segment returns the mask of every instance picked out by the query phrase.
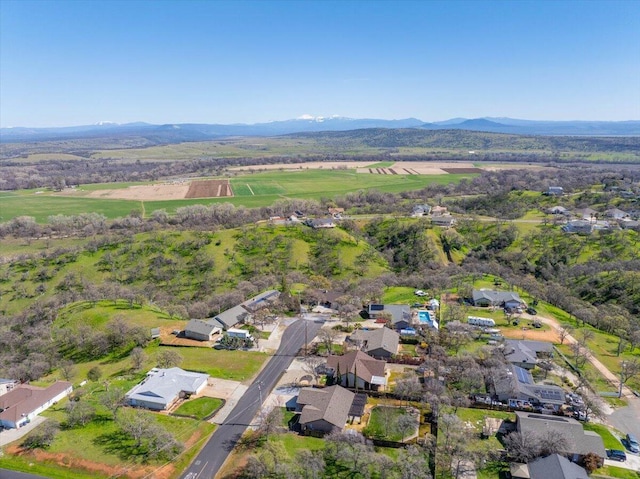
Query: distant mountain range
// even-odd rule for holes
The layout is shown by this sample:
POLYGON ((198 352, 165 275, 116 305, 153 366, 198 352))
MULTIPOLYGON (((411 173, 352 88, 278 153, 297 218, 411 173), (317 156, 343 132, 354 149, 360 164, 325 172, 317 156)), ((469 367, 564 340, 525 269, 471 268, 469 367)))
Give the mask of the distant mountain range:
POLYGON ((523 135, 571 136, 640 136, 640 121, 620 121, 616 122, 594 121, 539 121, 504 118, 479 118, 473 119, 457 118, 439 122, 427 123, 415 118, 396 120, 368 119, 356 119, 341 117, 312 117, 306 115, 298 119, 254 124, 195 124, 191 123, 156 125, 141 122, 122 124, 103 122, 92 125, 50 128, 33 128, 21 127, 0 129, 0 142, 8 143, 53 140, 89 138, 143 137, 160 144, 187 141, 202 141, 235 136, 274 136, 297 133, 333 131, 344 131, 373 128, 411 128, 427 130, 462 130, 523 135))

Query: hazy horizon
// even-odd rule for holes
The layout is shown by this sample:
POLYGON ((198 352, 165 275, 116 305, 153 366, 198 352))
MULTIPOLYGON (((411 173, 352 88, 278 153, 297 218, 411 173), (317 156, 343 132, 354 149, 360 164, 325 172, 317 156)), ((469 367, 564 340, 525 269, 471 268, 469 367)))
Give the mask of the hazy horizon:
POLYGON ((3 0, 0 4, 0 127, 57 127, 95 124, 99 122, 169 124, 173 123, 248 124, 295 119, 304 115, 383 119, 418 118, 426 123, 458 118, 504 117, 542 121, 632 121, 640 118, 640 1, 609 1, 505 2, 499 1, 363 2, 222 1, 218 2, 30 1, 3 0))

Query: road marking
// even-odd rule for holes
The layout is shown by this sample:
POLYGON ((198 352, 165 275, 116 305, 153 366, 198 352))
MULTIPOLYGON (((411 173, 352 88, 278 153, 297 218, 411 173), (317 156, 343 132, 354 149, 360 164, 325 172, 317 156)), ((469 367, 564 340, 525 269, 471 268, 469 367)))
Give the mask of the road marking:
POLYGON ((246 184, 246 185, 251 193, 251 194, 255 196, 254 192, 253 191, 249 184, 246 184))
POLYGON ((201 476, 199 475, 202 474, 203 471, 206 467, 209 461, 206 461, 204 465, 200 471, 195 477, 201 476))

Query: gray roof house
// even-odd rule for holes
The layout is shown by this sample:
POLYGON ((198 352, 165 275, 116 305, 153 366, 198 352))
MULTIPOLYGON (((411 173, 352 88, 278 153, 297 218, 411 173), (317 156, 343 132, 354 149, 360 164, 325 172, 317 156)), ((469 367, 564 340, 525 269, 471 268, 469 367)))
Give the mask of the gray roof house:
POLYGON ((548 209, 547 208, 547 213, 551 214, 562 215, 569 214, 569 210, 562 206, 555 206, 548 209))
POLYGON ((125 398, 125 403, 131 406, 157 410, 164 410, 170 408, 179 398, 197 394, 207 385, 209 374, 186 371, 175 367, 167 369, 154 368, 149 371, 145 379, 126 393, 125 398))
POLYGON ((218 322, 211 319, 207 320, 191 319, 185 327, 185 337, 192 339, 203 341, 208 341, 212 340, 214 335, 222 331, 218 322))
POLYGON ((538 357, 549 357, 553 355, 553 344, 541 341, 523 340, 507 340, 504 342, 503 353, 507 361, 520 367, 526 369, 533 369, 538 362, 538 357))
POLYGON ((591 221, 583 220, 576 220, 568 222, 561 228, 563 232, 567 233, 586 234, 590 234, 593 232, 594 226, 591 221))
POLYGON ((382 359, 390 358, 397 353, 400 339, 400 335, 397 332, 385 327, 369 330, 358 329, 349 338, 349 340, 359 346, 362 351, 375 358, 382 359))
POLYGON ((566 451, 558 451, 574 462, 577 462, 588 453, 596 453, 603 461, 606 455, 602 437, 593 431, 585 431, 581 423, 571 418, 557 416, 545 415, 516 411, 516 431, 523 433, 545 433, 562 434, 567 440, 568 445, 566 451))
POLYGON ((309 219, 305 221, 306 225, 314 229, 331 228, 336 228, 336 221, 332 218, 317 218, 315 219, 309 219))
POLYGON ((456 220, 453 216, 447 215, 441 215, 437 216, 432 216, 431 221, 432 224, 436 226, 444 227, 448 228, 451 227, 456 224, 456 220))
POLYGON ((575 215, 579 218, 585 220, 590 221, 597 217, 598 213, 596 210, 587 207, 582 209, 575 210, 575 215))
POLYGON ((414 205, 412 211, 412 216, 416 217, 430 214, 431 210, 431 206, 426 204, 420 204, 418 205, 414 205))
POLYGON ((409 305, 387 304, 370 304, 368 310, 369 318, 379 318, 385 313, 391 314, 391 321, 394 328, 398 330, 405 329, 412 326, 412 317, 409 305))
POLYGON ((544 405, 556 410, 565 403, 565 393, 563 389, 554 385, 535 384, 531 373, 527 370, 514 365, 510 365, 502 376, 494 377, 490 389, 492 394, 497 401, 509 401, 510 407, 527 407, 531 406, 538 407, 544 405))
POLYGON ((385 387, 387 383, 386 370, 386 361, 376 359, 361 351, 353 351, 343 355, 332 355, 327 358, 327 367, 332 371, 334 376, 340 376, 335 380, 343 386, 366 390, 377 390, 381 387, 385 387))
POLYGON ((472 292, 472 299, 475 306, 498 306, 507 308, 508 307, 520 307, 524 305, 524 303, 516 292, 509 292, 493 290, 482 289, 476 290, 475 288, 472 292))
POLYGON ((343 430, 347 421, 356 394, 338 385, 322 388, 324 389, 312 388, 301 388, 297 399, 296 412, 300 413, 299 422, 302 432, 306 434, 324 434, 343 430))
POLYGON ((269 290, 260 294, 205 321, 221 328, 226 331, 227 329, 232 328, 239 323, 245 321, 250 314, 262 308, 267 306, 278 298, 280 294, 277 290, 269 290))
POLYGON ((562 187, 553 186, 549 186, 547 190, 544 194, 550 196, 561 196, 565 193, 562 187))
POLYGON ((620 220, 618 219, 623 219, 629 216, 629 214, 628 213, 617 208, 613 208, 605 211, 604 213, 606 217, 615 219, 620 220))
POLYGON ((511 464, 511 477, 514 479, 588 479, 588 475, 585 469, 556 453, 543 458, 539 458, 528 464, 511 464))

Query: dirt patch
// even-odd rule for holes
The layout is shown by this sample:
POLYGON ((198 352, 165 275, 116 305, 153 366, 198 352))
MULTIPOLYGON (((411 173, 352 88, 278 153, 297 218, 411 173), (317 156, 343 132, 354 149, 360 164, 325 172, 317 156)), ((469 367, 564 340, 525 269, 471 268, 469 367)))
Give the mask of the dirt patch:
POLYGON ((478 168, 442 168, 443 170, 444 171, 450 174, 478 174, 483 172, 485 170, 478 168))
MULTIPOLYGON (((13 446, 6 449, 6 454, 30 458, 33 462, 54 464, 71 470, 76 469, 91 472, 110 477, 120 477, 133 479, 144 478, 154 472, 153 468, 149 466, 139 466, 135 465, 119 466, 111 466, 87 460, 70 457, 62 453, 52 453, 42 450, 28 451, 24 450, 17 446, 13 446)), ((154 477, 159 477, 155 474, 154 477)))
POLYGON ((189 183, 162 183, 164 184, 143 185, 131 186, 126 188, 114 189, 109 189, 93 191, 86 196, 92 198, 121 199, 154 201, 155 200, 165 200, 184 199, 189 187, 189 183))
POLYGON ((553 329, 545 330, 526 328, 528 329, 503 329, 502 332, 503 336, 510 339, 543 341, 548 342, 556 343, 560 342, 557 332, 553 329))
POLYGON ((228 179, 222 180, 208 180, 192 181, 184 198, 199 198, 222 197, 229 197, 233 196, 232 190, 228 179))

